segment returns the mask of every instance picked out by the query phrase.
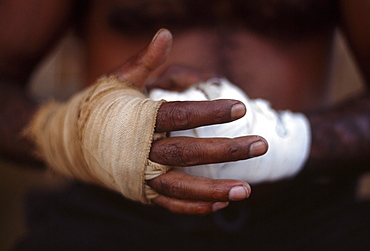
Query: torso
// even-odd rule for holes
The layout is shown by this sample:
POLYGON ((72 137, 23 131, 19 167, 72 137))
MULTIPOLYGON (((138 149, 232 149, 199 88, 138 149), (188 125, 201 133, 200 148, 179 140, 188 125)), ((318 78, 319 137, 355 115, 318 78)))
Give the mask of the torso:
POLYGON ((87 36, 89 61, 88 68, 88 82, 117 67, 146 46, 159 28, 168 28, 174 35, 173 47, 169 60, 155 74, 159 74, 171 64, 182 64, 205 70, 213 71, 228 78, 243 89, 251 98, 263 98, 269 100, 276 109, 308 110, 316 108, 325 104, 326 92, 326 81, 332 36, 335 25, 335 2, 330 0, 278 0, 241 1, 235 0, 220 1, 214 0, 193 1, 185 0, 112 0, 108 1, 93 1, 88 18, 87 36))

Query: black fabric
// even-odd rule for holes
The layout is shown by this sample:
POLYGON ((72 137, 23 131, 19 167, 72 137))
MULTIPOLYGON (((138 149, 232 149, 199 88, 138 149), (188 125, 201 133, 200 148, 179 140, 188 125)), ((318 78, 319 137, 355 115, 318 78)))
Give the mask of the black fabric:
POLYGON ((298 178, 291 182, 283 182, 275 184, 253 187, 253 197, 242 202, 233 203, 228 207, 216 213, 205 216, 196 216, 174 215, 159 207, 142 205, 125 199, 118 194, 92 185, 75 183, 61 193, 51 194, 33 195, 28 202, 29 235, 21 241, 15 250, 370 250, 370 202, 356 202, 353 198, 356 178, 349 178, 326 182, 315 181, 311 179, 298 178), (261 197, 266 189, 271 192, 261 197))

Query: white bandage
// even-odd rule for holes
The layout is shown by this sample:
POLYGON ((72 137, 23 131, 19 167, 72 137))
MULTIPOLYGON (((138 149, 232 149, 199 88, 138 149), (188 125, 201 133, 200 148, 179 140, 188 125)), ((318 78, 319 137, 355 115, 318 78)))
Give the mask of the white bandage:
POLYGON ((93 182, 117 191, 121 192, 125 197, 145 203, 149 203, 156 194, 149 186, 145 185, 145 180, 154 178, 167 171, 169 167, 153 163, 148 159, 153 137, 157 111, 164 101, 153 101, 147 98, 139 91, 126 82, 121 81, 114 77, 103 77, 95 84, 72 98, 69 102, 62 104, 52 102, 42 107, 37 113, 26 131, 27 136, 34 140, 38 148, 38 152, 51 168, 59 173, 77 178, 87 182, 93 182))
POLYGON ((298 173, 303 166, 309 153, 310 141, 310 128, 306 117, 302 114, 285 111, 276 111, 270 108, 269 103, 261 99, 251 100, 238 88, 225 79, 219 79, 215 78, 203 83, 199 83, 183 92, 173 92, 157 89, 151 91, 149 97, 154 100, 181 101, 190 100, 194 101, 224 99, 231 99, 243 101, 247 108, 247 113, 243 118, 229 123, 224 124, 200 127, 195 129, 175 132, 171 132, 171 137, 179 136, 202 137, 236 137, 250 135, 259 135, 265 138, 269 144, 269 148, 266 154, 262 156, 247 160, 227 163, 213 164, 181 168, 188 173, 194 175, 220 179, 235 179, 244 180, 252 184, 269 181, 273 181, 285 178, 291 177, 298 173))

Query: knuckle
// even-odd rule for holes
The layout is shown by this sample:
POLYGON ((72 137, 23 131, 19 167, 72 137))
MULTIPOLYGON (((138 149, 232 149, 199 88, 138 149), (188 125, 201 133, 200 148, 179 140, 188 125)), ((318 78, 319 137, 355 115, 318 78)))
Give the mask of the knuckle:
POLYGON ((194 143, 193 144, 187 145, 179 149, 180 151, 178 157, 178 165, 183 166, 195 165, 202 161, 203 157, 200 150, 200 146, 198 144, 194 143))
POLYGON ((227 153, 231 160, 234 160, 239 159, 240 155, 240 150, 238 146, 232 145, 234 146, 230 146, 227 153))
POLYGON ((170 112, 170 120, 173 125, 177 128, 183 128, 188 126, 190 122, 190 117, 189 115, 190 111, 188 107, 184 105, 175 105, 170 112))
POLYGON ((207 113, 212 119, 214 123, 221 123, 230 121, 231 117, 231 108, 233 104, 234 103, 229 100, 214 100, 206 103, 206 108, 203 110, 207 111, 207 113))
POLYGON ((158 192, 163 195, 173 198, 182 198, 184 197, 186 193, 184 183, 180 180, 170 178, 172 177, 159 179, 160 175, 159 177, 151 181, 150 186, 158 192))
POLYGON ((195 165, 199 163, 203 158, 202 154, 201 153, 199 144, 195 143, 187 145, 174 143, 169 145, 167 145, 163 150, 162 148, 161 154, 167 161, 165 162, 169 162, 176 166, 184 166, 195 165))
POLYGON ((219 186, 216 185, 218 184, 214 184, 213 186, 211 196, 212 194, 212 200, 215 201, 221 200, 226 198, 228 197, 227 195, 227 191, 225 191, 225 189, 219 186))
POLYGON ((179 156, 181 156, 181 146, 175 143, 171 144, 165 146, 167 147, 163 147, 160 152, 162 156, 166 161, 164 162, 171 162, 173 166, 174 165, 179 165, 176 163, 179 163, 179 156))
POLYGON ((215 119, 214 117, 216 123, 219 123, 227 121, 229 118, 230 120, 230 115, 229 110, 231 109, 225 109, 225 107, 218 105, 214 108, 214 109, 213 113, 215 117, 215 119))
POLYGON ((173 180, 169 185, 167 191, 171 197, 180 199, 184 198, 185 192, 184 186, 182 182, 181 181, 173 180))

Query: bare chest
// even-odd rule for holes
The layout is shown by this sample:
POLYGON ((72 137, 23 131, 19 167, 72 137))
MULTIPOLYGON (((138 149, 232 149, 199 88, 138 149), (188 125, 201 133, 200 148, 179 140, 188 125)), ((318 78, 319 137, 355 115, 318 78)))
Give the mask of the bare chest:
POLYGON ((335 22, 336 10, 336 0, 253 0, 249 1, 237 0, 119 0, 117 1, 112 1, 111 7, 107 17, 109 24, 116 29, 126 33, 151 32, 163 27, 171 29, 184 29, 197 26, 210 28, 225 27, 244 27, 265 35, 280 36, 304 36, 324 29, 328 26, 335 22))
MULTIPOLYGON (((321 104, 325 96, 325 84, 331 37, 334 20, 333 2, 324 0, 256 0, 252 1, 230 0, 226 1, 208 0, 199 1, 191 0, 184 1, 180 0, 114 0, 104 2, 105 14, 99 15, 91 29, 92 33, 90 56, 91 80, 119 66, 123 62, 146 46, 155 32, 161 28, 168 28, 174 35, 174 41, 170 57, 160 70, 155 74, 160 74, 169 66, 174 64, 190 66, 194 68, 213 72, 226 77, 243 89, 251 98, 263 98, 271 101, 275 108, 283 109, 290 108, 296 110, 310 108, 321 104)), ((95 7, 96 12, 101 6, 103 1, 97 1, 95 7)))

